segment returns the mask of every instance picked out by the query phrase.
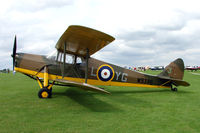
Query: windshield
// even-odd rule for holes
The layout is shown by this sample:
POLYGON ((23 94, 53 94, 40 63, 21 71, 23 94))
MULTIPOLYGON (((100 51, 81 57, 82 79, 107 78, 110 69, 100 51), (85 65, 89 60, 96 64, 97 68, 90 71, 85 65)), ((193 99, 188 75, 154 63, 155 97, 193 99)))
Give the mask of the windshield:
POLYGON ((47 56, 48 59, 56 60, 56 59, 58 52, 59 51, 55 50, 53 51, 49 54, 47 56))

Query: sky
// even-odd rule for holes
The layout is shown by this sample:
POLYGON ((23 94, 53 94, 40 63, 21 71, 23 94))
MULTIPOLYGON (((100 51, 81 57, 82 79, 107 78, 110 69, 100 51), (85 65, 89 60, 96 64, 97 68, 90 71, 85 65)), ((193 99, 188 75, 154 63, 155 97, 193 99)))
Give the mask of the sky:
POLYGON ((200 65, 199 58, 200 60, 200 1, 198 0, 16 0, 7 0, 5 1, 1 1, 0 8, 0 69, 7 68, 12 68, 12 60, 11 56, 14 40, 14 36, 17 35, 17 52, 21 52, 28 53, 46 55, 55 49, 55 45, 59 38, 70 25, 80 25, 92 28, 106 33, 116 38, 115 41, 93 55, 92 57, 114 64, 122 66, 156 66, 161 65, 165 66, 177 58, 183 58, 185 65, 200 65))

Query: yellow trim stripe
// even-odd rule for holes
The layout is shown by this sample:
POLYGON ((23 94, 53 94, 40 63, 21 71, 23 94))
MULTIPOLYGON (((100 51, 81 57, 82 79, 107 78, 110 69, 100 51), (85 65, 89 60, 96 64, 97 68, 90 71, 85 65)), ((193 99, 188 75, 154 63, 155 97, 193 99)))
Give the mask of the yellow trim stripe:
MULTIPOLYGON (((135 87, 139 87, 156 88, 171 88, 166 86, 152 85, 140 84, 132 83, 120 82, 112 81, 104 82, 100 80, 90 79, 89 78, 87 83, 92 85, 96 85, 113 86, 122 86, 135 87)), ((37 72, 35 71, 30 70, 21 68, 15 67, 15 71, 31 75, 36 76, 42 78, 44 77, 44 73, 41 73, 41 72, 37 74, 37 72)), ((65 80, 73 81, 83 83, 85 82, 85 79, 83 78, 76 78, 68 77, 64 77, 65 80)), ((54 74, 48 74, 48 76, 49 80, 62 79, 62 76, 52 75, 54 74)))

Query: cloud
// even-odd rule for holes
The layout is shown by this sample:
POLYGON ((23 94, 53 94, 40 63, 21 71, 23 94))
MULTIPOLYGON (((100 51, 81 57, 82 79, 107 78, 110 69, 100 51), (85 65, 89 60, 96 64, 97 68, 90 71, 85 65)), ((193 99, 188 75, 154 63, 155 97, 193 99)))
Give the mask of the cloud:
POLYGON ((53 0, 36 0, 32 1, 28 0, 20 0, 20 2, 18 1, 13 1, 12 6, 11 4, 10 10, 14 10, 13 9, 18 11, 25 12, 32 12, 44 10, 51 8, 60 8, 64 6, 68 6, 73 4, 73 0, 55 0, 57 1, 53 0))
POLYGON ((46 54, 53 50, 58 39, 69 25, 76 24, 90 27, 96 29, 114 36, 116 40, 92 56, 97 58, 114 64, 135 66, 148 65, 166 65, 173 60, 180 57, 183 58, 187 65, 198 65, 199 54, 198 53, 200 40, 199 36, 200 32, 200 15, 199 2, 195 0, 189 1, 170 0, 166 1, 154 0, 150 1, 142 0, 141 1, 131 0, 118 1, 112 0, 97 0, 93 1, 89 0, 57 0, 59 1, 47 0, 41 1, 37 0, 33 1, 21 0, 16 1, 12 0, 1 2, 0 9, 0 59, 0 68, 12 66, 12 60, 10 56, 12 52, 13 43, 15 34, 17 35, 18 41, 18 52, 24 52, 36 54, 46 54))
MULTIPOLYGON (((198 44, 200 43, 199 32, 200 34, 199 25, 200 27, 199 15, 189 13, 185 16, 181 14, 177 20, 173 23, 169 23, 164 25, 149 25, 140 30, 132 31, 125 31, 122 33, 118 34, 117 39, 119 40, 117 46, 112 45, 112 52, 108 52, 106 53, 102 52, 101 58, 107 59, 109 61, 113 61, 114 64, 118 64, 123 65, 122 66, 126 64, 130 66, 137 65, 135 66, 144 65, 166 65, 177 58, 183 58, 187 64, 198 64, 197 59, 198 55, 197 52, 200 47, 198 44)), ((111 48, 105 48, 105 49, 111 50, 111 48)))

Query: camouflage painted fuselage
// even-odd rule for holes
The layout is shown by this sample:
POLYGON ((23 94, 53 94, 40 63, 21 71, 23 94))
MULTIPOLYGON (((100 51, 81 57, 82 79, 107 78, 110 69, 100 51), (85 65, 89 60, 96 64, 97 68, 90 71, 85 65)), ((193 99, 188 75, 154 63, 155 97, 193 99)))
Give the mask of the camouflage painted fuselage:
MULTIPOLYGON (((163 88, 169 88, 171 84, 171 82, 167 79, 160 78, 159 76, 156 76, 142 73, 126 69, 115 65, 98 60, 90 57, 88 61, 88 71, 87 75, 88 79, 87 78, 87 83, 93 85, 119 86, 123 86, 144 87, 152 87, 154 88, 158 87, 163 88), (103 75, 99 75, 98 72, 102 65, 106 65, 112 68, 113 70, 113 77, 111 80, 107 81, 103 81, 100 76, 105 76, 103 75)), ((18 53, 16 57, 16 59, 15 70, 22 73, 42 78, 44 77, 44 66, 48 67, 49 80, 62 79, 63 68, 63 64, 64 63, 53 60, 46 58, 46 56, 36 55, 30 54, 18 53)), ((72 81, 81 82, 81 83, 85 82, 85 78, 86 62, 85 64, 83 60, 83 63, 69 64, 65 63, 64 78, 64 79, 72 81)), ((165 76, 167 76, 169 70, 164 70, 165 76)), ((181 67, 176 67, 176 69, 181 69, 177 71, 185 71, 180 68, 181 67)), ((107 74, 106 71, 105 74, 107 74)))

